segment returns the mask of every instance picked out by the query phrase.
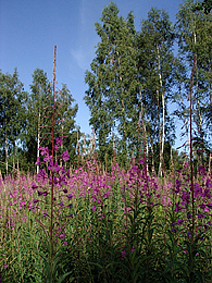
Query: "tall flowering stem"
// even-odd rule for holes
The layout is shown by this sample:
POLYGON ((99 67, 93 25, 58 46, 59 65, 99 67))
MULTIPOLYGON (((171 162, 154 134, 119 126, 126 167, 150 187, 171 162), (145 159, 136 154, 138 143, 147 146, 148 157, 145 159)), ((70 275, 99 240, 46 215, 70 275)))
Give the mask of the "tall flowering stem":
POLYGON ((190 105, 190 174, 191 184, 192 202, 192 244, 194 241, 195 223, 195 214, 194 197, 194 189, 193 164, 192 157, 193 159, 192 138, 192 123, 193 105, 192 93, 193 83, 193 79, 196 63, 196 56, 194 56, 194 60, 191 74, 190 89, 189 95, 190 105))
MULTIPOLYGON (((54 193, 54 172, 52 169, 52 175, 51 194, 51 208, 50 227, 50 251, 51 277, 51 283, 53 282, 53 276, 52 272, 53 268, 53 211, 54 193)), ((53 72, 53 101, 52 127, 52 164, 54 164, 54 135, 55 117, 55 92, 56 74, 56 56, 57 46, 55 46, 54 49, 54 53, 53 72)))

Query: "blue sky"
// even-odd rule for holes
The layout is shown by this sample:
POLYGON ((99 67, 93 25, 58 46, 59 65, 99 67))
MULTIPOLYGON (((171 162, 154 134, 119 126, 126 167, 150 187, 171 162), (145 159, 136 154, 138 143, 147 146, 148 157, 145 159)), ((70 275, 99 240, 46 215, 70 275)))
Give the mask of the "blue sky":
MULTIPOLYGON (((94 23, 99 21, 104 6, 109 4, 111 0, 17 0, 0 0, 0 68, 3 73, 13 73, 16 66, 21 80, 24 84, 25 91, 30 91, 29 85, 32 83, 32 73, 36 68, 40 68, 47 72, 49 80, 52 80, 53 54, 54 45, 57 45, 57 66, 56 70, 58 83, 56 87, 60 88, 62 83, 66 84, 79 106, 79 110, 77 116, 76 121, 83 132, 90 134, 91 130, 89 126, 89 111, 83 100, 87 87, 84 81, 85 75, 85 71, 90 68, 90 64, 95 55, 95 47, 99 41, 99 37, 96 33, 94 23)), ((175 22, 175 15, 178 11, 179 5, 183 3, 183 0, 114 0, 120 11, 120 15, 127 17, 128 12, 133 11, 135 18, 136 29, 139 30, 141 20, 146 18, 151 6, 159 9, 163 9, 169 13, 171 21, 175 22)), ((179 146, 179 138, 176 145, 179 146)))

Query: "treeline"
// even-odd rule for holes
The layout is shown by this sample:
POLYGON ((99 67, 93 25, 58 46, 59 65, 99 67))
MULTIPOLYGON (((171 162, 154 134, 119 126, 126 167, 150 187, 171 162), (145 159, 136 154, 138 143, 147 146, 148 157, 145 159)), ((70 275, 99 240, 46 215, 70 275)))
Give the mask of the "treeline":
MULTIPOLYGON (((108 164, 115 157, 120 164, 126 166, 132 156, 139 158, 145 156, 150 171, 155 171, 161 176, 163 168, 168 170, 175 154, 171 149, 175 141, 175 119, 180 119, 184 125, 181 134, 188 138, 184 148, 189 148, 189 116, 191 112, 195 128, 193 132, 193 144, 195 152, 195 161, 208 165, 211 148, 210 141, 210 131, 212 123, 212 96, 211 89, 212 75, 211 71, 212 63, 212 27, 211 0, 198 1, 186 0, 179 8, 176 18, 176 23, 172 24, 167 13, 163 10, 151 8, 146 19, 141 21, 140 31, 136 31, 133 12, 129 13, 126 19, 119 15, 119 8, 112 2, 103 9, 99 24, 95 23, 96 31, 100 38, 96 48, 96 55, 85 75, 85 82, 89 85, 84 98, 91 114, 89 122, 95 134, 97 159, 103 164, 108 164), (192 90, 193 102, 192 109, 188 108, 188 94, 192 90), (195 68, 191 79, 191 70, 195 63, 195 68)), ((13 157, 15 163, 18 158, 23 170, 35 170, 35 162, 39 154, 37 148, 50 145, 47 135, 51 133, 51 97, 52 90, 46 74, 43 70, 36 69, 33 74, 33 79, 30 93, 26 93, 16 71, 12 75, 0 73, 0 133, 1 137, 0 146, 1 170, 8 172, 13 166, 13 157)), ((70 151, 73 162, 87 151, 80 148, 76 149, 80 135, 75 123, 75 119, 78 107, 69 90, 64 84, 61 91, 56 94, 58 120, 56 124, 56 132, 66 137, 63 149, 70 151)), ((94 150, 94 136, 91 140, 91 146, 94 150)), ((90 140, 84 140, 89 148, 90 140)))
MULTIPOLYGON (((36 69, 32 76, 32 83, 30 86, 30 93, 24 92, 23 84, 19 81, 17 70, 15 70, 13 75, 0 73, 0 150, 0 158, 1 162, 0 167, 2 175, 17 169, 34 172, 40 168, 36 168, 35 163, 39 157, 39 153, 38 148, 43 147, 47 147, 51 148, 52 116, 52 87, 45 72, 40 69, 36 69)), ((63 150, 69 150, 72 162, 75 157, 75 150, 77 142, 77 128, 75 122, 75 117, 77 113, 78 107, 69 90, 64 83, 61 90, 56 92, 56 105, 55 130, 56 136, 64 137, 63 150)))
POLYGON ((129 157, 139 155, 141 150, 146 151, 146 158, 152 171, 157 171, 160 176, 164 165, 168 170, 169 164, 164 158, 166 153, 170 161, 170 146, 175 144, 175 118, 180 119, 186 125, 181 133, 187 135, 189 118, 188 99, 189 92, 192 91, 193 97, 192 117, 195 124, 195 130, 193 134, 193 144, 196 150, 196 159, 202 162, 207 162, 210 150, 210 136, 212 96, 211 89, 212 75, 211 71, 212 55, 212 16, 211 11, 212 1, 202 1, 186 0, 179 8, 174 26, 170 21, 168 13, 163 10, 151 8, 146 19, 141 21, 141 27, 139 31, 135 31, 134 16, 131 11, 126 19, 119 15, 119 8, 112 2, 103 10, 100 22, 95 24, 100 40, 96 48, 96 55, 91 64, 91 68, 86 73, 85 80, 89 87, 86 93, 85 101, 91 113, 90 124, 94 127, 97 137, 99 152, 99 158, 103 162, 106 154, 111 155, 114 140, 120 163, 124 164, 129 157), (195 70, 191 80, 191 70, 195 59, 195 70), (137 146, 139 139, 139 151, 137 146))

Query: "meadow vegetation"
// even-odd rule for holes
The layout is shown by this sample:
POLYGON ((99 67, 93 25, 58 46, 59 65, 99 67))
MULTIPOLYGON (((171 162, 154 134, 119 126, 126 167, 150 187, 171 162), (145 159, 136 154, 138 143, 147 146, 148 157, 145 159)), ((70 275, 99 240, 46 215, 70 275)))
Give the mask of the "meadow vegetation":
POLYGON ((131 164, 129 169, 120 168, 118 164, 114 162, 111 172, 103 171, 93 158, 77 169, 65 169, 64 165, 69 157, 67 153, 61 155, 62 164, 49 160, 48 150, 42 147, 41 152, 44 157, 44 164, 48 163, 48 168, 40 170, 39 174, 23 176, 19 171, 14 177, 10 175, 1 180, 1 244, 1 274, 2 282, 174 282, 211 282, 211 255, 212 249, 211 242, 212 178, 210 168, 199 167, 194 180, 193 195, 191 189, 189 162, 185 160, 180 171, 175 170, 173 162, 172 172, 164 174, 162 179, 148 173, 143 159, 131 159, 131 164), (54 187, 53 212, 51 216, 51 189, 52 175, 54 187), (194 200, 194 208, 192 204, 192 196, 194 200))

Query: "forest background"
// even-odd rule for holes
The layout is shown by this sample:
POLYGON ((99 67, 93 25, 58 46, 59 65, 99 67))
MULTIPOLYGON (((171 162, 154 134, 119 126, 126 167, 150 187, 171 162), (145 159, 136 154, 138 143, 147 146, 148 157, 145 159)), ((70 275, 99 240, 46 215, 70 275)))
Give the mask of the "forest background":
MULTIPOLYGON (((91 65, 76 52, 80 50, 81 46, 71 53, 88 69, 83 76, 86 83, 85 103, 90 113, 90 120, 82 113, 81 118, 84 124, 88 119, 90 125, 94 130, 97 147, 98 160, 109 168, 115 151, 116 157, 120 164, 126 166, 131 156, 138 154, 137 143, 146 153, 149 169, 161 175, 162 169, 168 170, 172 152, 171 148, 175 145, 176 136, 184 135, 182 151, 178 156, 179 162, 189 146, 188 129, 188 95, 190 88, 191 71, 195 58, 195 66, 193 88, 193 117, 196 129, 193 138, 196 164, 199 160, 203 165, 208 163, 211 149, 210 141, 211 109, 212 98, 211 89, 211 45, 212 24, 211 17, 211 1, 192 1, 183 1, 177 12, 175 19, 172 24, 166 11, 155 8, 150 9, 146 18, 140 18, 140 29, 135 29, 134 12, 127 11, 127 15, 122 16, 117 5, 112 2, 103 9, 101 17, 95 25, 98 40, 94 43, 95 47, 91 65), (182 130, 175 132, 176 121, 181 120, 182 130)), ((39 153, 38 148, 48 146, 48 128, 51 118, 49 111, 51 104, 49 93, 51 93, 51 83, 45 70, 38 68, 34 69, 28 91, 24 90, 24 86, 19 77, 19 65, 10 75, 2 69, 0 76, 0 126, 1 145, 0 168, 3 174, 8 173, 18 165, 23 170, 35 172, 35 164, 39 153)), ((76 115, 78 110, 77 97, 71 93, 66 84, 60 84, 57 93, 57 119, 56 132, 66 136, 64 149, 71 153, 72 165, 76 162, 77 154, 83 154, 83 129, 76 125, 76 115)), ((86 146, 93 150, 94 137, 85 136, 86 146)), ((52 39, 60 24, 59 15, 51 20, 55 20, 57 24, 52 30, 52 39)), ((5 62, 7 58, 2 58, 8 43, 1 43, 1 62, 5 62)), ((20 59, 26 52, 24 46, 17 45, 16 49, 20 51, 20 59)), ((81 13, 81 21, 85 26, 86 18, 82 8, 81 13)), ((58 67, 62 60, 66 60, 61 53, 58 59, 58 67)), ((1 12, 2 23, 6 19, 1 12)), ((5 37, 6 28, 2 36, 5 37)), ((53 55, 49 51, 49 58, 53 55)), ((36 36, 31 34, 36 41, 36 36)), ((47 56, 44 61, 49 61, 47 56)))

